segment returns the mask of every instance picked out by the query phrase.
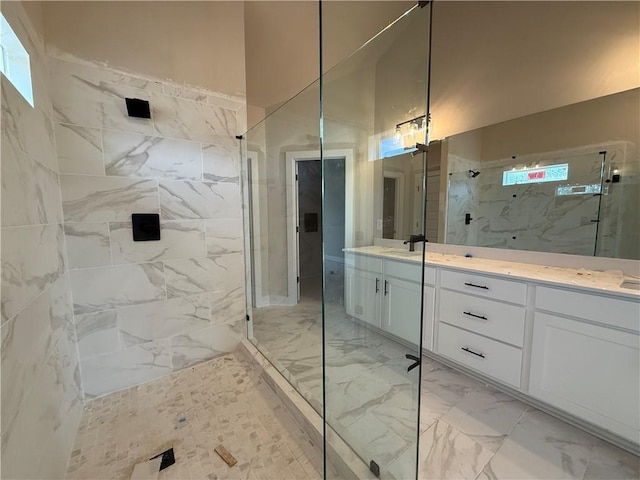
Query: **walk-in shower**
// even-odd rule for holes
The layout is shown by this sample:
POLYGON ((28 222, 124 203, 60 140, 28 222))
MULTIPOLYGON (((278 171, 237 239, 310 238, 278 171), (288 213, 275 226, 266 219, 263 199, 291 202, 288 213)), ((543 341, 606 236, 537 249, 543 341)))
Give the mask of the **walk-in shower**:
MULTIPOLYGON (((383 275, 382 260, 372 259, 372 265, 363 265, 349 250, 373 244, 376 238, 383 238, 385 179, 394 178, 394 238, 400 241, 419 234, 424 238, 424 189, 426 152, 416 150, 416 143, 426 144, 430 6, 415 6, 348 57, 326 71, 319 79, 275 111, 243 136, 242 143, 247 211, 245 226, 249 243, 248 269, 249 289, 249 338, 325 420, 326 442, 337 434, 374 473, 384 478, 416 478, 420 374, 422 286, 422 247, 404 261, 390 264, 383 275), (321 160, 322 176, 321 248, 317 254, 322 263, 322 281, 316 284, 305 279, 303 253, 307 236, 302 201, 297 193, 303 176, 299 166, 315 159, 321 160), (413 208, 402 209, 408 198, 413 208), (392 268, 407 269, 401 276, 392 268)), ((325 47, 334 39, 324 36, 320 44, 325 47)))

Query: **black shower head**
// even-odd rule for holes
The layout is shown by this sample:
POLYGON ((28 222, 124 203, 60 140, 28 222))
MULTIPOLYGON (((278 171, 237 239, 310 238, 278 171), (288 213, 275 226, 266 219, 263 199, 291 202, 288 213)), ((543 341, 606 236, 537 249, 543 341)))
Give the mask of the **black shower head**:
POLYGON ((470 178, 474 178, 478 176, 481 172, 479 171, 469 170, 469 172, 470 178))

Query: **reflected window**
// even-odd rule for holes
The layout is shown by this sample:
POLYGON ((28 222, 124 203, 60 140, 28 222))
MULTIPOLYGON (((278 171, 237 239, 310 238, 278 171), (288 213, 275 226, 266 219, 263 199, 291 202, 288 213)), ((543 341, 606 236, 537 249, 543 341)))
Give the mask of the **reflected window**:
POLYGON ((503 172, 502 186, 512 185, 536 183, 559 181, 568 180, 568 173, 569 167, 567 163, 536 168, 530 169, 515 169, 503 172))

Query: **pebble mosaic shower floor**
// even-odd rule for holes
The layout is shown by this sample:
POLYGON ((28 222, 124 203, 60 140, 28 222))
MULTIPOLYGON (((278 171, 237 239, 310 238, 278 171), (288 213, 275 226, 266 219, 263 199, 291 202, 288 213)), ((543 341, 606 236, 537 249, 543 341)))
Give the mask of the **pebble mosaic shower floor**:
POLYGON ((174 448, 176 463, 158 474, 160 480, 215 479, 320 479, 322 475, 322 446, 313 446, 275 394, 240 353, 232 353, 148 383, 89 401, 85 408, 68 467, 67 478, 81 480, 114 479, 129 479, 135 464, 146 460, 170 447, 174 448), (228 467, 213 449, 219 444, 223 444, 239 462, 233 467, 228 467))

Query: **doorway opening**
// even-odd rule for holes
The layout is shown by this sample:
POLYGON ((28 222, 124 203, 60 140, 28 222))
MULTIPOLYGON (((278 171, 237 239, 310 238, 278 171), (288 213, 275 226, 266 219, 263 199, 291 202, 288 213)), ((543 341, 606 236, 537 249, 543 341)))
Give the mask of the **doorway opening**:
POLYGON ((320 300, 322 295, 322 174, 321 159, 296 160, 296 175, 298 254, 298 301, 304 300, 320 300))
POLYGON ((344 248, 354 247, 353 188, 353 151, 348 149, 327 150, 321 162, 320 151, 288 152, 286 156, 288 166, 287 170, 288 209, 287 221, 288 237, 289 305, 295 305, 306 300, 322 301, 323 276, 326 281, 324 298, 329 298, 337 304, 344 304, 344 248), (331 285, 330 291, 326 290, 326 285, 331 285))

